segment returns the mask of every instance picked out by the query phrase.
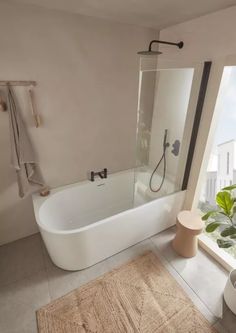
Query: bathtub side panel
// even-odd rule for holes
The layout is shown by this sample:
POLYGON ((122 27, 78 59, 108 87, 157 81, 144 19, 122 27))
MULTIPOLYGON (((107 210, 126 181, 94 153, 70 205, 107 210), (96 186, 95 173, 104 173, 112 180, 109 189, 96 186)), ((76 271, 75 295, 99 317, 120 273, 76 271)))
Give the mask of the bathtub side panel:
POLYGON ((183 191, 151 202, 142 206, 124 212, 92 225, 87 229, 68 234, 53 234, 41 229, 42 235, 52 261, 58 266, 67 270, 80 270, 90 266, 111 256, 153 235, 166 229, 175 224, 177 213, 181 210, 185 196, 185 192, 183 191))

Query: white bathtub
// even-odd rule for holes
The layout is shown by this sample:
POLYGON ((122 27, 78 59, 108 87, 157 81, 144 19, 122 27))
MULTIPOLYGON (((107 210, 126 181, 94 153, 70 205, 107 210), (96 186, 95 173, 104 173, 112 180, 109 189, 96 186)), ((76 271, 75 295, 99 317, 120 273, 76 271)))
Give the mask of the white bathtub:
POLYGON ((43 198, 36 194, 33 195, 33 202, 36 219, 42 236, 49 254, 52 260, 57 266, 66 270, 80 270, 90 266, 171 226, 175 223, 176 215, 181 209, 185 195, 184 191, 178 192, 171 195, 154 200, 138 207, 134 207, 134 171, 130 170, 110 175, 104 180, 97 180, 94 182, 86 181, 52 190, 49 197, 43 198))

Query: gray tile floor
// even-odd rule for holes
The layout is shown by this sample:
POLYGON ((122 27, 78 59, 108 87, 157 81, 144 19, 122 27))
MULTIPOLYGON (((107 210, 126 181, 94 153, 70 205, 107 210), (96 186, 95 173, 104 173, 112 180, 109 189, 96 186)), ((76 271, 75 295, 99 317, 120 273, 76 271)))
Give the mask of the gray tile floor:
POLYGON ((174 234, 174 229, 172 228, 123 251, 94 266, 82 271, 74 272, 66 272, 54 266, 48 256, 39 234, 0 247, 0 333, 32 333, 37 332, 35 311, 42 306, 106 272, 149 250, 155 252, 165 266, 183 288, 201 312, 220 333, 236 333, 236 318, 223 302, 222 294, 227 277, 227 272, 210 257, 200 249, 197 256, 191 259, 184 259, 176 255, 172 249, 170 242, 174 234))

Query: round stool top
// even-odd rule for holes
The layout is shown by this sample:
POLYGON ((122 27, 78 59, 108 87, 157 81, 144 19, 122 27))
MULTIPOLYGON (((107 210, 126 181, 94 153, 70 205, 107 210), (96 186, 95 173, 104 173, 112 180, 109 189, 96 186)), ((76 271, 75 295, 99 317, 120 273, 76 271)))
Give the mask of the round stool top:
POLYGON ((187 211, 181 211, 178 215, 178 221, 181 225, 190 230, 199 231, 197 230, 201 231, 204 227, 204 224, 201 218, 201 217, 194 213, 186 210, 187 211))

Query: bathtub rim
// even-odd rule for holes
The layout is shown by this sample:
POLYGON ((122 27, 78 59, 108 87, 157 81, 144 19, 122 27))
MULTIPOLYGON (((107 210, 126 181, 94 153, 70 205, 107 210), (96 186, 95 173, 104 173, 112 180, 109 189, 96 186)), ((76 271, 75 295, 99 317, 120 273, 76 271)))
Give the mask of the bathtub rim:
MULTIPOLYGON (((105 224, 108 220, 112 220, 119 216, 129 213, 134 210, 142 209, 143 206, 149 206, 154 205, 156 201, 163 200, 169 196, 173 196, 179 193, 186 192, 186 190, 179 190, 156 199, 150 201, 144 204, 137 207, 133 207, 119 213, 115 214, 82 227, 65 230, 61 230, 46 226, 41 221, 39 214, 40 209, 46 201, 50 199, 54 195, 57 193, 67 189, 79 186, 83 184, 89 184, 89 180, 86 180, 71 184, 52 189, 49 197, 42 197, 37 193, 32 194, 32 198, 35 217, 38 226, 43 230, 50 233, 55 234, 62 235, 66 235, 78 233, 88 230, 94 227, 94 225, 98 225, 105 224)), ((126 173, 128 170, 118 172, 114 174, 126 173)), ((97 180, 97 183, 104 182, 104 178, 100 180, 97 180)))

